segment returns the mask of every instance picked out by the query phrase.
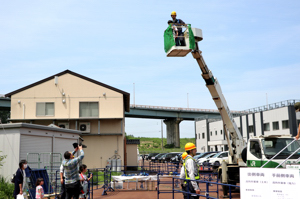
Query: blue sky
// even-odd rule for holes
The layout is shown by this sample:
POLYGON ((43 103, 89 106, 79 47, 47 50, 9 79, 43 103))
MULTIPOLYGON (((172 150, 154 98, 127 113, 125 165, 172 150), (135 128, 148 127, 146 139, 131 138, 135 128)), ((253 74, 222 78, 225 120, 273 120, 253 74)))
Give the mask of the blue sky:
MULTIPOLYGON (((131 103, 133 103, 133 83, 135 83, 135 104, 146 105, 187 107, 187 93, 189 93, 189 107, 215 109, 215 106, 201 76, 197 63, 190 54, 183 58, 167 58, 164 52, 163 33, 167 26, 171 11, 176 11, 179 18, 195 27, 202 29, 204 40, 198 43, 209 68, 218 79, 228 104, 231 110, 242 110, 266 104, 266 92, 269 104, 290 99, 299 99, 300 49, 300 1, 295 0, 285 1, 262 1, 230 0, 206 1, 202 0, 189 2, 181 1, 87 1, 54 1, 3 1, 0 8, 0 44, 1 94, 7 93, 67 69, 131 93, 131 103)), ((126 119, 126 132, 136 136, 159 137, 161 126, 160 120, 126 119)), ((181 122, 181 137, 194 137, 194 122, 181 122)))

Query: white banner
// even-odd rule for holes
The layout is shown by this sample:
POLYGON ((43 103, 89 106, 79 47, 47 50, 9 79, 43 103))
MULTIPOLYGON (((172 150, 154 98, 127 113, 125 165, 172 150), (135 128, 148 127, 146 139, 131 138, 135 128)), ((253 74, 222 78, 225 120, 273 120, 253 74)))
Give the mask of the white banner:
POLYGON ((241 199, 266 199, 270 198, 275 199, 291 199, 300 198, 299 193, 295 190, 298 190, 300 184, 299 171, 297 170, 284 169, 264 168, 263 169, 259 168, 240 168, 240 183, 241 199))

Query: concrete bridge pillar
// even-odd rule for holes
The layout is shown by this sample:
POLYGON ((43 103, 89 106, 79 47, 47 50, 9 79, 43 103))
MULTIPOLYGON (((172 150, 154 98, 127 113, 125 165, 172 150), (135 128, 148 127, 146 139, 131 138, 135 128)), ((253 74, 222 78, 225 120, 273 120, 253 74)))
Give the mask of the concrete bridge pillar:
POLYGON ((183 120, 179 118, 175 118, 177 119, 165 119, 164 122, 166 124, 167 130, 167 144, 175 144, 173 145, 177 148, 180 148, 180 138, 179 123, 183 120))

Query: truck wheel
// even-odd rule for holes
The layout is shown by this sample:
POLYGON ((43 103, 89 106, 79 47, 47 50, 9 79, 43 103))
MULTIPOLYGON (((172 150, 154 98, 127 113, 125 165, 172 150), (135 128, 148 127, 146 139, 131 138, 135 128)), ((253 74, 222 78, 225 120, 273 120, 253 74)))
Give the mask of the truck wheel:
POLYGON ((243 159, 244 163, 247 163, 247 148, 244 148, 242 151, 241 157, 242 155, 242 161, 243 159))

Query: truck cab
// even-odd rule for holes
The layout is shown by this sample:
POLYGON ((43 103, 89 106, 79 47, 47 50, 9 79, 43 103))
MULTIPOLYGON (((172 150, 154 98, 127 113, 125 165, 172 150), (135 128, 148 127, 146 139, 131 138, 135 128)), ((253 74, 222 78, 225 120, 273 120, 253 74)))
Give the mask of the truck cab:
MULTIPOLYGON (((265 165, 264 168, 275 168, 286 159, 294 152, 300 147, 299 143, 297 141, 293 142, 295 140, 289 135, 274 135, 270 136, 261 136, 248 139, 247 148, 247 153, 246 162, 248 167, 261 167, 278 153, 280 153, 276 157, 265 165), (280 152, 280 151, 289 144, 290 144, 287 148, 280 152), (289 143, 294 142, 291 144, 289 143)), ((299 159, 300 157, 300 153, 298 152, 291 156, 287 162, 278 167, 281 168, 285 168, 286 164, 296 163, 300 163, 299 159)))

